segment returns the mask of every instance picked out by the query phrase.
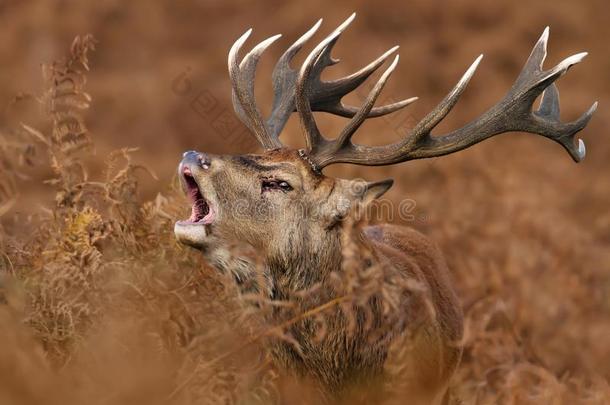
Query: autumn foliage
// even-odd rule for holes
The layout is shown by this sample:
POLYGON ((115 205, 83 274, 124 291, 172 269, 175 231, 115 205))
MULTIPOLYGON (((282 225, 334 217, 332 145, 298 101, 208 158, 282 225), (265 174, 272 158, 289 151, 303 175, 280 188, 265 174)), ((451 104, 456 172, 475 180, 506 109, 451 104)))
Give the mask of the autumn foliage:
MULTIPOLYGON (((234 283, 209 267, 198 253, 177 244, 172 233, 174 220, 184 216, 188 205, 174 182, 155 181, 156 192, 149 192, 156 175, 150 159, 140 159, 136 148, 124 148, 105 155, 103 168, 89 164, 103 133, 90 133, 86 117, 97 114, 95 100, 88 92, 88 77, 97 67, 88 60, 99 45, 91 35, 77 36, 63 59, 42 66, 42 91, 18 94, 11 103, 39 106, 36 122, 3 123, 0 133, 0 404, 172 404, 275 403, 281 390, 296 390, 306 403, 307 383, 286 382, 284 374, 271 363, 264 348, 266 339, 290 339, 285 326, 265 323, 266 305, 251 297, 240 297, 234 283), (55 199, 35 208, 21 206, 21 187, 46 187, 55 199), (43 183, 33 185, 31 174, 48 173, 43 183), (144 197, 140 191, 141 183, 147 184, 144 197)), ((484 148, 471 151, 470 161, 451 159, 446 163, 416 164, 396 193, 412 185, 419 194, 411 225, 429 234, 446 254, 465 312, 464 358, 450 388, 456 403, 501 404, 604 404, 610 402, 610 347, 610 286, 609 218, 584 212, 605 212, 596 205, 610 197, 608 181, 565 189, 544 183, 548 161, 570 160, 549 143, 519 138, 499 141, 540 155, 540 159, 515 156, 515 161, 537 168, 537 174, 519 167, 511 174, 510 160, 494 161, 484 148), (564 204, 546 209, 544 201, 562 199, 568 193, 564 204), (525 179, 529 179, 528 193, 514 192, 525 179), (577 195, 592 190, 589 202, 577 195), (442 189, 445 195, 437 196, 434 189, 442 189)), ((384 278, 351 274, 351 298, 383 283, 384 278)), ((565 184, 579 181, 570 161, 552 166, 565 172, 565 184)), ((294 316, 323 320, 324 312, 337 301, 294 316)), ((389 373, 401 373, 400 353, 394 351, 388 362, 389 373)), ((398 382, 390 398, 387 403, 403 403, 398 382)), ((341 175, 366 177, 362 169, 346 169, 341 175)), ((346 246, 345 258, 348 263, 352 247, 346 246)), ((607 146, 600 146, 601 154, 610 152, 607 146)))

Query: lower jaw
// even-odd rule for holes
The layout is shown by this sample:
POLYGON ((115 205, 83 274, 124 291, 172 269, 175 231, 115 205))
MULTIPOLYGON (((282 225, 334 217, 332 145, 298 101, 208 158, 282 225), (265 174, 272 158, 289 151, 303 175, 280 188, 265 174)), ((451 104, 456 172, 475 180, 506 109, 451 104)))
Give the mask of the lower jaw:
POLYGON ((209 236, 211 232, 210 225, 198 222, 182 221, 175 222, 174 231, 177 240, 182 243, 197 248, 201 248, 205 239, 209 236))
POLYGON ((195 226, 193 227, 199 226, 203 227, 210 226, 212 222, 207 222, 203 219, 196 221, 194 221, 189 219, 187 220, 180 220, 175 223, 181 226, 195 226))

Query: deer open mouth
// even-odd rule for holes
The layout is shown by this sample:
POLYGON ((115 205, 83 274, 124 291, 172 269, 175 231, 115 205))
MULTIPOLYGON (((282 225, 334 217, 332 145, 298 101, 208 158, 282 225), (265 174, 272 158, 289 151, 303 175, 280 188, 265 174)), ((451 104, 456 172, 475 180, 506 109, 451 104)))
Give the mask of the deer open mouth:
POLYGON ((198 184, 189 170, 185 168, 183 175, 184 184, 186 189, 187 196, 192 204, 191 215, 186 221, 180 221, 181 224, 197 224, 208 225, 212 223, 215 217, 215 213, 209 201, 204 196, 198 184))

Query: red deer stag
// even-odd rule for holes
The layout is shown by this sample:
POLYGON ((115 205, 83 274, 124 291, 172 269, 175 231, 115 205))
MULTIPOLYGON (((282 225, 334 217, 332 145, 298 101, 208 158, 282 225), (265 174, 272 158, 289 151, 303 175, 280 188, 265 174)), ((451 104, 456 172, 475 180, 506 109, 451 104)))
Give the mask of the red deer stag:
MULTIPOLYGON (((372 253, 371 257, 391 268, 398 277, 415 280, 425 287, 433 314, 418 322, 418 333, 413 337, 412 381, 407 382, 414 403, 435 403, 445 397, 449 380, 458 365, 461 355, 462 313, 442 256, 433 243, 414 230, 390 224, 362 227, 355 237, 345 225, 344 218, 354 212, 350 207, 363 207, 386 192, 392 186, 392 180, 367 183, 365 187, 354 187, 354 181, 328 177, 321 173, 325 167, 337 163, 377 166, 445 155, 465 149, 497 134, 519 130, 540 135, 559 143, 577 163, 586 156, 583 140, 574 141, 575 134, 586 126, 596 107, 596 103, 576 121, 564 123, 559 120, 559 95, 554 82, 585 57, 586 53, 575 54, 547 71, 542 68, 546 53, 548 29, 542 34, 513 86, 497 104, 463 127, 441 135, 432 135, 432 131, 452 109, 465 89, 482 57, 478 57, 446 97, 398 142, 385 146, 366 146, 352 142, 352 137, 366 119, 392 113, 412 103, 416 97, 374 108, 375 101, 398 62, 398 54, 383 73, 360 107, 345 105, 341 98, 357 88, 395 52, 397 47, 389 50, 367 66, 349 76, 329 81, 320 79, 324 69, 338 62, 330 54, 340 35, 354 19, 353 14, 312 50, 298 71, 289 67, 293 57, 321 26, 321 19, 281 56, 273 71, 274 102, 269 118, 264 118, 254 100, 255 70, 262 54, 280 35, 273 36, 257 45, 239 61, 238 55, 251 30, 242 35, 230 49, 228 60, 234 107, 239 117, 265 149, 261 154, 222 156, 192 151, 185 152, 178 169, 181 181, 192 202, 191 218, 175 223, 175 235, 180 242, 200 249, 215 267, 234 276, 239 283, 252 276, 253 266, 245 257, 231 257, 228 242, 237 240, 253 247, 264 256, 267 286, 270 300, 298 299, 299 293, 315 286, 326 288, 326 297, 332 299, 336 291, 329 281, 333 272, 342 272, 344 238, 356 238, 372 253), (307 148, 297 150, 285 147, 278 138, 292 112, 298 112, 307 148), (313 111, 321 111, 349 118, 347 125, 332 140, 322 134, 314 118, 313 111), (533 103, 542 93, 541 105, 534 112, 533 103)), ((290 332, 299 349, 284 341, 273 344, 272 352, 278 364, 315 382, 327 396, 337 398, 352 388, 383 374, 389 342, 408 328, 407 321, 388 331, 384 339, 368 340, 367 329, 358 324, 355 332, 348 330, 344 316, 338 308, 327 323, 325 337, 317 340, 312 323, 303 320, 291 325, 290 332)), ((405 293, 404 313, 427 312, 422 304, 405 293)), ((372 299, 367 303, 379 321, 379 299, 372 299)), ((363 256, 359 266, 363 272, 373 263, 363 256)), ((359 315, 356 322, 365 322, 359 315)))

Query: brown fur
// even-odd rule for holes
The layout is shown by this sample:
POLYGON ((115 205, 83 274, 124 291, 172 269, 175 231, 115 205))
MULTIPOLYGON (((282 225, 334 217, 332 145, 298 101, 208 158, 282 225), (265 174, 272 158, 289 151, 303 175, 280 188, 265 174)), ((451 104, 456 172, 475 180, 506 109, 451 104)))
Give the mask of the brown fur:
MULTIPOLYGON (((240 281, 250 272, 254 274, 254 266, 243 259, 231 258, 226 246, 232 239, 247 243, 263 254, 270 299, 298 301, 303 310, 314 308, 337 297, 339 290, 330 284, 331 273, 340 274, 344 271, 343 249, 352 244, 358 246, 355 260, 357 273, 375 265, 367 256, 367 251, 375 263, 383 263, 389 275, 399 280, 411 280, 423 286, 425 298, 405 293, 400 305, 401 317, 408 320, 405 324, 384 325, 381 296, 375 293, 367 301, 368 308, 354 307, 355 329, 349 330, 349 321, 339 309, 333 309, 326 316, 326 333, 321 340, 316 338, 317 328, 309 318, 290 325, 287 331, 298 345, 282 340, 273 343, 271 350, 278 364, 295 374, 315 381, 327 397, 348 398, 353 388, 382 382, 384 367, 391 345, 409 326, 418 325, 413 332, 409 380, 403 383, 412 400, 427 404, 440 399, 460 359, 461 351, 458 345, 462 331, 462 315, 458 301, 450 285, 447 267, 437 248, 422 235, 413 230, 393 225, 368 226, 358 232, 344 219, 382 194, 391 186, 390 182, 370 183, 360 188, 352 181, 331 178, 316 173, 292 150, 283 149, 250 156, 208 156, 210 167, 205 170, 187 161, 205 198, 221 212, 204 240, 191 240, 177 232, 179 240, 201 249, 220 270, 233 272, 240 281), (294 188, 290 191, 261 191, 261 180, 269 178, 285 180, 294 188), (317 286, 321 292, 314 298, 307 301, 298 294, 317 286), (365 327, 366 312, 373 314, 373 326, 365 327), (376 340, 370 337, 375 330, 383 331, 376 340), (433 311, 425 311, 428 301, 433 311)), ((276 309, 272 316, 275 322, 283 321, 290 315, 276 309)))

